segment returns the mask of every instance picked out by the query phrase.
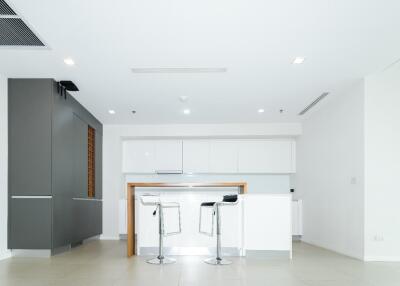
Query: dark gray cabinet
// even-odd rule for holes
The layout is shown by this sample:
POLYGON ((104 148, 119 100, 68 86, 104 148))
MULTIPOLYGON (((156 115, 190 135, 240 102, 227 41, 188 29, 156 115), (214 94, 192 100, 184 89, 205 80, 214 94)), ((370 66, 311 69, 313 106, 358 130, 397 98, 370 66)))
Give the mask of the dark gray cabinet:
POLYGON ((68 93, 61 93, 57 83, 51 79, 9 79, 9 224, 9 249, 54 249, 71 244, 102 233, 102 190, 101 185, 102 153, 102 124, 68 93), (88 198, 88 130, 89 126, 95 130, 95 197, 88 198))

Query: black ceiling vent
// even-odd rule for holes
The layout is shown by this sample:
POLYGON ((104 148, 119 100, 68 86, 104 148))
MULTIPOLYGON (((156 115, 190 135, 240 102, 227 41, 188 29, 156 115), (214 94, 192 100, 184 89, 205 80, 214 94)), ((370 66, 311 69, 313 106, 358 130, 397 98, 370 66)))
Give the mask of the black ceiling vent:
POLYGON ((11 8, 4 0, 0 0, 0 15, 16 15, 16 14, 11 8))
POLYGON ((0 18, 0 46, 45 46, 40 40, 21 19, 17 18, 0 18))
POLYGON ((45 47, 45 45, 35 34, 21 18, 20 16, 15 13, 13 9, 3 0, 0 0, 0 46, 8 46, 12 47, 16 46, 39 47, 45 47))
POLYGON ((79 91, 78 87, 71 81, 61 81, 58 83, 68 91, 79 91))

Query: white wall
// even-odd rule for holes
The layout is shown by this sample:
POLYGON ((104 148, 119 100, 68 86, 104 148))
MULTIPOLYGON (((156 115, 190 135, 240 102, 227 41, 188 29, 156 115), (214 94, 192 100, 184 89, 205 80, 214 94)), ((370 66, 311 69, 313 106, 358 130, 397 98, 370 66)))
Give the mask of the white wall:
POLYGON ((299 137, 297 145, 297 170, 296 177, 297 197, 303 198, 304 241, 354 257, 363 258, 363 206, 364 202, 363 189, 363 158, 364 154, 363 147, 364 141, 363 127, 364 85, 361 81, 352 87, 344 95, 332 94, 303 121, 303 134, 299 137))
POLYGON ((158 137, 166 138, 170 137, 187 138, 199 137, 210 138, 222 137, 241 138, 260 138, 283 137, 293 137, 301 134, 301 125, 298 123, 281 123, 277 124, 228 124, 214 125, 210 124, 184 125, 104 125, 103 128, 103 228, 103 239, 118 239, 118 202, 120 198, 121 190, 125 190, 125 179, 121 171, 121 147, 123 138, 158 137))
POLYGON ((365 199, 366 203, 365 214, 365 260, 373 260, 400 261, 400 188, 399 184, 400 168, 400 63, 382 72, 366 77, 365 114, 365 135, 366 141, 365 158, 365 170, 366 178, 365 199))
POLYGON ((0 259, 7 257, 11 254, 9 252, 7 249, 7 225, 8 209, 7 211, 8 201, 7 173, 8 165, 8 144, 7 111, 7 79, 0 75, 0 259))

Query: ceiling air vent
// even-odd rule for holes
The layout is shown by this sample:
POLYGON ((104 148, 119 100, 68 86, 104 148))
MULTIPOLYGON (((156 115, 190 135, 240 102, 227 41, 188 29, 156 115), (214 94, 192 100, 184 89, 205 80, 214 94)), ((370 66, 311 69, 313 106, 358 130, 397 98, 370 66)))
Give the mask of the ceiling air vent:
POLYGON ((35 34, 28 26, 10 7, 4 0, 0 0, 0 46, 17 46, 40 47, 44 47, 44 44, 35 34))
POLYGON ((0 0, 0 15, 16 15, 16 14, 4 0, 0 0))
POLYGON ((227 68, 221 67, 205 67, 201 68, 189 67, 175 67, 171 68, 133 68, 130 70, 134 73, 167 73, 171 74, 194 73, 223 73, 227 72, 227 68))
POLYGON ((304 115, 306 113, 312 108, 316 105, 329 94, 329 92, 325 92, 323 93, 318 97, 310 104, 303 110, 297 115, 304 115))

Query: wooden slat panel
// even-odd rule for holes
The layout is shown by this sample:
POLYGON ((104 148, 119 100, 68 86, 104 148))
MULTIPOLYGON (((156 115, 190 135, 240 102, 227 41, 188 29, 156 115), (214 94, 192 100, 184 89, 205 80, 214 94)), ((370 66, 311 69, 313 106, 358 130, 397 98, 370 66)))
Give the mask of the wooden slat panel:
POLYGON ((90 198, 94 198, 95 196, 95 129, 89 126, 88 127, 88 197, 90 198))

